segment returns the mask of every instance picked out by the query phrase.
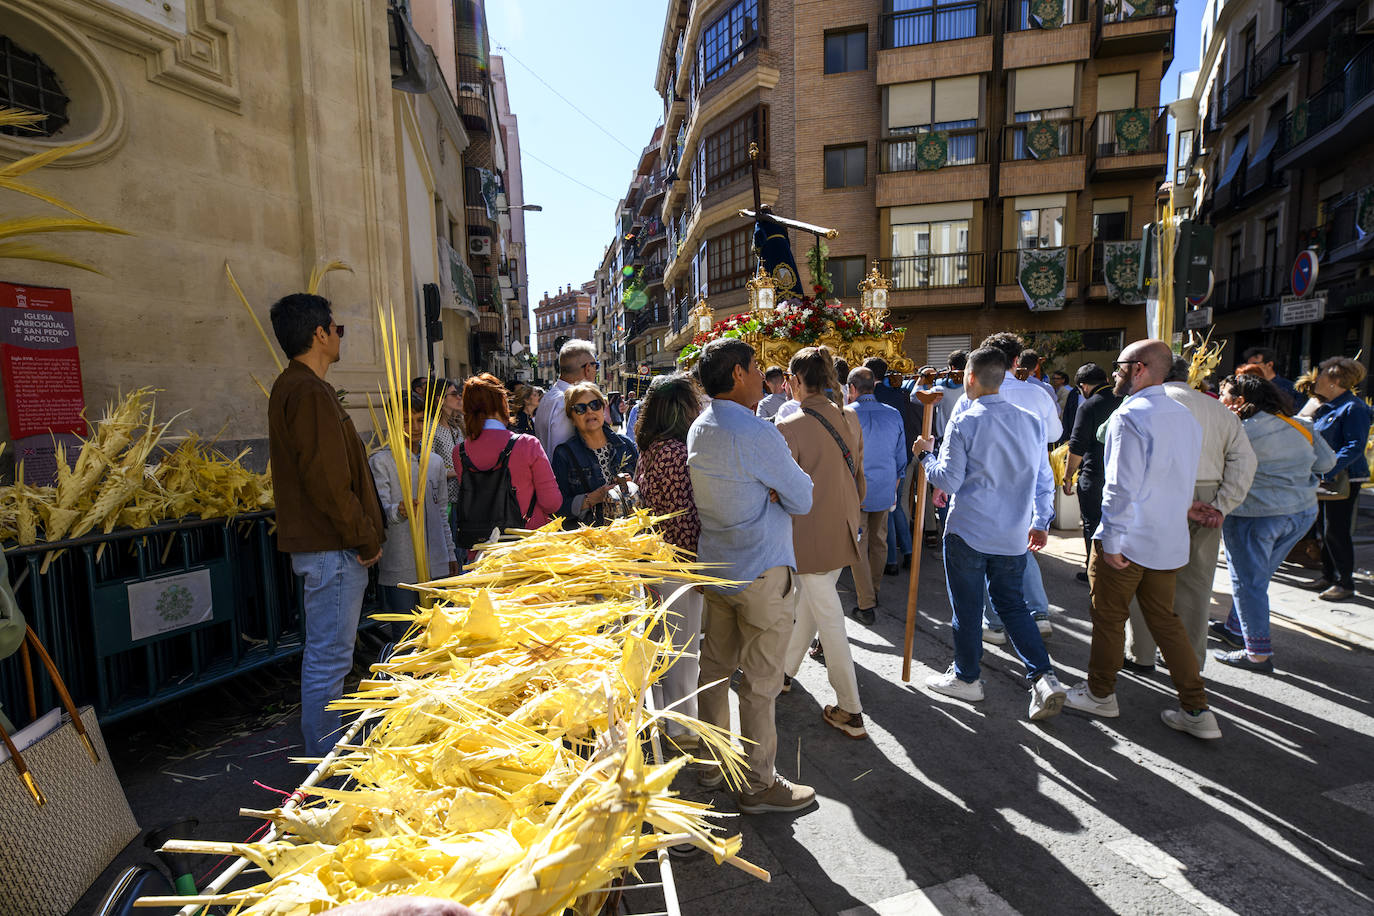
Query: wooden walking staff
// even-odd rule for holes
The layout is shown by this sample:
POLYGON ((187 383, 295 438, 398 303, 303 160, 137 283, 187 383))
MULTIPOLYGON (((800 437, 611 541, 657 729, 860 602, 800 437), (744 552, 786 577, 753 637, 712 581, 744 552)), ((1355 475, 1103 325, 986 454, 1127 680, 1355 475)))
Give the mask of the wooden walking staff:
MULTIPOLYGON (((917 598, 924 530, 924 516, 927 498, 926 474, 923 466, 918 461, 916 470, 915 495, 915 506, 911 520, 913 546, 906 614, 902 671, 902 682, 910 682, 917 598)), ((931 408, 942 399, 943 392, 938 390, 918 390, 914 394, 923 407, 922 429, 921 438, 927 438, 931 435, 934 412, 931 408)), ((917 384, 934 384, 935 370, 925 367, 918 375, 917 384)))

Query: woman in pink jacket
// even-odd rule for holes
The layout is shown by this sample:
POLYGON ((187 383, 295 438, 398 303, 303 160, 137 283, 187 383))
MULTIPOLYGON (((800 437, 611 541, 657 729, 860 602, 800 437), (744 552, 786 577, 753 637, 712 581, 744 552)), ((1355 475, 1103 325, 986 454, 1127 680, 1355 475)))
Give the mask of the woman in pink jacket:
POLYGON ((508 443, 515 439, 508 465, 520 512, 526 514, 526 528, 541 528, 561 505, 562 499, 549 459, 535 436, 512 433, 507 427, 510 421, 507 391, 498 378, 485 373, 467 379, 463 391, 464 431, 467 440, 454 450, 454 467, 458 475, 457 481, 460 486, 463 470, 462 451, 476 469, 485 471, 495 467, 508 443))

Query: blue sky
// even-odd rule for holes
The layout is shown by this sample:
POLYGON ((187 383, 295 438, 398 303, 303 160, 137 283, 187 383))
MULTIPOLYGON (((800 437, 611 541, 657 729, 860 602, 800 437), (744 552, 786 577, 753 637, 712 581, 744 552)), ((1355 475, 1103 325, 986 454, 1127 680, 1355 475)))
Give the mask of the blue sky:
POLYGON ((512 109, 519 119, 526 203, 542 205, 544 211, 525 215, 530 308, 548 291, 591 280, 612 235, 615 205, 626 190, 642 150, 662 116, 662 102, 652 87, 666 6, 659 0, 603 0, 591 5, 532 0, 489 0, 487 7, 492 52, 504 56, 512 109), (609 132, 603 132, 540 81, 540 77, 609 132), (593 189, 589 190, 551 169, 550 165, 593 189))
MULTIPOLYGON (((601 0, 593 6, 537 0, 489 0, 487 8, 493 53, 504 54, 512 108, 519 117, 526 202, 543 206, 543 212, 526 214, 530 305, 535 306, 544 292, 590 280, 612 235, 615 203, 624 193, 640 152, 661 118, 661 101, 652 87, 666 6, 661 0, 601 0), (543 79, 590 117, 591 122, 539 80, 543 79)), ((1174 61, 1161 86, 1161 103, 1172 101, 1177 93, 1177 74, 1197 67, 1203 0, 1179 0, 1174 61)))

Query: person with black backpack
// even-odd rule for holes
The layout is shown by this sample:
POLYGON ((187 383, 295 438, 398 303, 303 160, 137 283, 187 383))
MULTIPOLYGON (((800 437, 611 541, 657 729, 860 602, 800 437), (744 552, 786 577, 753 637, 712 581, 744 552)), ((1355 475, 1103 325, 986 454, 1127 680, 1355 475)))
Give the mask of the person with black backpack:
POLYGON ((507 390, 497 378, 485 373, 468 379, 463 388, 464 431, 467 438, 454 449, 454 467, 458 477, 457 525, 459 546, 468 549, 487 540, 494 529, 543 527, 563 502, 549 459, 536 436, 514 433, 507 428, 510 421, 507 390))

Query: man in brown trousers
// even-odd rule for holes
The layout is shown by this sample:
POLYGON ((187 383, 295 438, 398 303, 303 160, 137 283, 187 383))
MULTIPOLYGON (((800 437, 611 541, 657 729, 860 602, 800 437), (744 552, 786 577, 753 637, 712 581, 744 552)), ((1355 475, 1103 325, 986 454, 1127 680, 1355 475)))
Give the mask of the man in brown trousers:
POLYGON ((324 756, 339 738, 340 716, 325 707, 342 694, 345 676, 352 666, 353 649, 370 566, 380 560, 384 528, 382 511, 361 438, 333 388, 324 380, 328 368, 339 359, 344 327, 333 322, 329 300, 312 294, 290 294, 272 305, 270 316, 277 340, 290 361, 273 386, 269 400, 269 444, 276 505, 278 549, 291 555, 293 570, 304 579, 303 621, 305 636, 301 679, 302 727, 307 755, 324 756))

